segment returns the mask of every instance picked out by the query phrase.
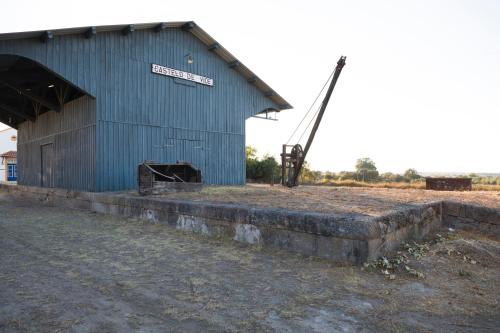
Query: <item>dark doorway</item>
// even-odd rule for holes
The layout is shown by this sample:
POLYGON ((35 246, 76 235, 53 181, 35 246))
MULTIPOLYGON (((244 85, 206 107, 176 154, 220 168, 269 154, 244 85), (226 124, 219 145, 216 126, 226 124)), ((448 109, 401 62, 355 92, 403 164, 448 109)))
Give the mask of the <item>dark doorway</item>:
POLYGON ((48 188, 54 187, 53 180, 53 167, 54 155, 53 144, 46 144, 41 146, 41 187, 50 187, 48 188))

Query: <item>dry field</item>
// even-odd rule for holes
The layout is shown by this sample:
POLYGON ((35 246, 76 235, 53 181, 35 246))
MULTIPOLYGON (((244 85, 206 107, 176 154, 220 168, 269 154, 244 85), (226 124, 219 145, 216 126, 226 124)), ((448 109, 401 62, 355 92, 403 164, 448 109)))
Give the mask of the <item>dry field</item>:
POLYGON ((443 192, 411 189, 361 188, 347 187, 301 186, 291 189, 277 185, 273 186, 265 185, 247 185, 245 186, 207 186, 200 192, 170 193, 157 196, 169 199, 190 200, 223 203, 261 207, 277 207, 292 210, 314 211, 328 213, 353 213, 372 216, 377 216, 388 211, 417 204, 441 200, 451 200, 475 204, 487 207, 500 208, 500 191, 443 192))
MULTIPOLYGON (((12 198, 0 190, 0 332, 316 332, 492 332, 500 328, 500 242, 475 234, 443 231, 444 238, 426 245, 418 257, 407 252, 409 263, 419 274, 396 270, 386 276, 378 267, 363 270, 359 267, 339 266, 327 261, 273 250, 242 246, 230 241, 221 241, 183 233, 162 225, 86 212, 45 206, 12 198)), ((269 203, 269 195, 258 199, 263 188, 231 188, 228 194, 220 188, 210 188, 199 194, 197 200, 209 192, 218 200, 259 200, 260 205, 269 203)), ((295 196, 297 205, 306 198, 327 210, 324 194, 305 187, 291 193, 281 188, 272 189, 274 200, 295 196)), ((373 192, 349 190, 326 192, 339 203, 357 196, 356 205, 349 205, 350 209, 362 209, 363 202, 374 208, 373 192)), ((398 194, 386 193, 382 198, 392 203, 407 203, 410 199, 405 192, 398 194)), ((497 205, 498 197, 474 197, 467 194, 456 194, 459 198, 497 205)), ((434 199, 427 196, 442 195, 417 192, 411 195, 411 201, 434 199)))
MULTIPOLYGON (((341 180, 339 181, 327 181, 315 184, 321 186, 344 187, 354 187, 377 188, 383 188, 406 189, 425 189, 426 186, 424 181, 419 181, 410 183, 406 182, 366 182, 351 180, 341 180)), ((472 184, 472 191, 500 191, 500 185, 488 184, 472 184)))

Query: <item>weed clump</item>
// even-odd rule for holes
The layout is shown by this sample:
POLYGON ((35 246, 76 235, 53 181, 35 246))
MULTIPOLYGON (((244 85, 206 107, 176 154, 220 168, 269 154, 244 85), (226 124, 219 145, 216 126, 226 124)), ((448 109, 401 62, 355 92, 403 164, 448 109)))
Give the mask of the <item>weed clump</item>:
POLYGON ((418 260, 425 256, 430 249, 430 245, 441 242, 445 239, 441 234, 436 234, 436 238, 429 242, 419 243, 413 242, 409 243, 405 242, 399 252, 398 250, 395 256, 390 258, 383 256, 374 261, 365 263, 362 268, 362 270, 369 271, 380 271, 380 273, 386 276, 391 280, 395 279, 397 274, 405 273, 418 278, 425 278, 425 276, 422 272, 418 271, 410 266, 410 259, 418 260))

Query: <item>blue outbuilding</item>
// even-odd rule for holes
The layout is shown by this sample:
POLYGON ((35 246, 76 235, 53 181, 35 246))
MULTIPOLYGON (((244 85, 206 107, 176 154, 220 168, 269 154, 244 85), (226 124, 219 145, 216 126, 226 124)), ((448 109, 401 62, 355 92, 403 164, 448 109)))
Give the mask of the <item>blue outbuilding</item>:
POLYGON ((18 184, 88 191, 114 191, 137 188, 137 165, 146 160, 162 163, 174 163, 180 160, 189 162, 202 171, 203 182, 207 184, 245 184, 245 120, 258 114, 292 108, 286 101, 214 39, 193 22, 157 23, 90 27, 43 31, 0 34, 0 121, 18 130, 18 184))

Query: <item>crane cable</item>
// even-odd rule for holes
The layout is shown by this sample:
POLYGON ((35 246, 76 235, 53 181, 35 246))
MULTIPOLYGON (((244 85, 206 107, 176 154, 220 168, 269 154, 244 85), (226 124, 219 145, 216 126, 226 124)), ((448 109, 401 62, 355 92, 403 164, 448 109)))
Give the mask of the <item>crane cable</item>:
MULTIPOLYGON (((327 85, 333 76, 335 72, 335 69, 334 69, 327 80, 319 93, 316 97, 314 101, 311 105, 306 113, 286 143, 288 145, 291 140, 296 133, 299 128, 306 118, 311 111, 313 107, 316 103, 319 98, 327 85)), ((298 141, 300 141, 312 122, 312 121, 319 111, 319 107, 318 109, 301 135, 298 141)))
POLYGON ((298 140, 298 142, 300 142, 302 138, 312 123, 314 119, 315 119, 321 108, 321 105, 320 105, 317 110, 313 116, 310 120, 308 124, 302 133, 298 140))

